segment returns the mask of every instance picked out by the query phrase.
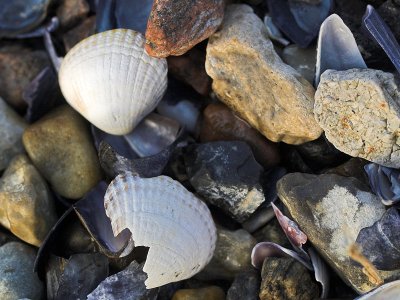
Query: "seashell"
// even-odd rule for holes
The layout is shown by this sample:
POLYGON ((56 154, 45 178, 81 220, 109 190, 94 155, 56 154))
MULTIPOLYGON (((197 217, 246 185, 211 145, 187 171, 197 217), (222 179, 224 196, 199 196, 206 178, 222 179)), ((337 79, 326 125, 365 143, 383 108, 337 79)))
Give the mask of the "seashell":
POLYGON ((145 39, 140 33, 131 30, 121 29, 116 29, 93 35, 79 43, 69 51, 62 62, 59 74, 59 81, 62 92, 68 103, 94 125, 100 129, 110 134, 121 135, 129 133, 141 120, 155 108, 165 92, 167 85, 167 65, 166 60, 151 57, 144 51, 145 39))
POLYGON ((148 278, 145 283, 147 288, 154 288, 172 282, 183 280, 191 277, 202 269, 212 258, 216 242, 216 228, 210 213, 206 205, 183 187, 180 183, 166 176, 162 176, 146 179, 135 176, 131 173, 126 173, 116 176, 107 189, 104 201, 107 216, 110 218, 113 231, 115 236, 127 228, 131 231, 135 246, 143 246, 150 247, 145 265, 143 269, 147 274, 148 278))
POLYGON ((362 296, 355 299, 356 300, 397 300, 399 299, 400 291, 400 280, 396 280, 385 284, 366 294, 362 296))

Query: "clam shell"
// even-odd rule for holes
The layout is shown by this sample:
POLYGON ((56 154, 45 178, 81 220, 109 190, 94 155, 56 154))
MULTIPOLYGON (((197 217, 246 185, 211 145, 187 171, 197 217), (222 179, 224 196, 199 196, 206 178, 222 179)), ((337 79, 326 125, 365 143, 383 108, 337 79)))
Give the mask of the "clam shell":
POLYGON ((141 120, 155 108, 165 92, 167 85, 167 60, 150 57, 144 50, 145 40, 141 34, 132 30, 118 29, 104 32, 91 36, 78 44, 67 53, 61 65, 59 76, 59 81, 62 92, 68 103, 94 125, 100 129, 110 134, 121 135, 129 133, 141 120))
POLYGON ((110 218, 113 231, 115 236, 127 227, 131 231, 135 246, 145 246, 150 248, 143 271, 149 276, 145 283, 148 288, 154 288, 172 282, 183 280, 191 277, 202 269, 212 258, 216 241, 216 228, 210 213, 206 205, 183 187, 180 183, 166 176, 162 176, 151 178, 141 178, 130 173, 125 173, 116 177, 111 183, 106 192, 104 202, 107 216, 110 218))

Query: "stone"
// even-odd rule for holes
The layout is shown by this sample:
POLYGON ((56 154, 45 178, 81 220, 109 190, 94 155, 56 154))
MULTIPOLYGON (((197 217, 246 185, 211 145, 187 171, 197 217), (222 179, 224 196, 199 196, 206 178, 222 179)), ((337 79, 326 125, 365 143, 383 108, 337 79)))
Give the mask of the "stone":
POLYGON ((95 34, 96 22, 96 16, 92 16, 87 18, 82 22, 75 27, 66 32, 63 36, 63 40, 66 52, 67 52, 80 41, 90 36, 91 35, 95 34))
POLYGON ((369 185, 369 182, 367 174, 364 168, 364 166, 368 163, 366 160, 358 158, 351 158, 351 159, 344 163, 334 168, 329 169, 324 172, 324 173, 329 174, 335 174, 346 177, 352 177, 356 178, 362 182, 367 185, 369 185))
POLYGON ((291 245, 277 219, 275 218, 270 222, 266 225, 254 233, 253 236, 256 238, 258 242, 272 242, 286 248, 291 248, 291 245))
POLYGON ((173 295, 172 300, 200 300, 204 299, 211 300, 225 300, 225 294, 221 287, 215 286, 208 286, 210 287, 206 287, 197 289, 183 289, 179 290, 173 295))
POLYGON ((32 245, 39 247, 51 229, 58 219, 52 197, 45 181, 29 160, 25 154, 20 154, 13 159, 0 180, 0 223, 18 237, 22 240, 32 245))
POLYGON ((260 277, 257 270, 252 269, 248 271, 238 274, 235 278, 232 284, 227 293, 226 300, 235 300, 239 299, 244 300, 259 300, 258 296, 260 285, 260 277))
POLYGON ((27 125, 25 121, 12 109, 6 104, 2 98, 0 98, 0 161, 0 171, 4 170, 8 165, 13 157, 19 153, 21 153, 24 151, 22 141, 22 135, 27 125))
POLYGON ((233 141, 231 142, 214 142, 189 146, 184 157, 185 161, 186 169, 190 182, 198 194, 202 196, 208 202, 221 208, 239 222, 244 222, 265 200, 262 187, 260 183, 260 176, 262 175, 263 169, 255 160, 250 148, 245 142, 233 141))
POLYGON ((367 69, 353 69, 345 71, 328 70, 322 74, 320 83, 315 96, 315 118, 324 130, 327 138, 337 149, 354 157, 359 157, 389 167, 400 168, 400 93, 399 86, 392 74, 377 70, 367 69))
POLYGON ((72 27, 81 21, 85 19, 89 12, 90 8, 88 2, 85 0, 61 0, 57 9, 56 14, 59 20, 61 27, 65 29, 72 27))
MULTIPOLYGON (((339 275, 344 281, 359 293, 364 293, 376 287, 376 282, 371 282, 368 276, 364 274, 362 266, 353 262, 349 255, 349 249, 355 243, 360 231, 364 228, 372 226, 376 221, 380 220, 386 209, 377 196, 371 193, 368 187, 358 180, 351 177, 344 177, 333 174, 316 175, 297 173, 292 173, 285 176, 278 182, 277 187, 279 197, 288 209, 294 221, 298 223, 301 230, 307 235, 308 239, 325 260, 339 275)), ((378 271, 379 276, 384 280, 393 280, 400 277, 400 270, 393 271, 378 271)))
POLYGON ((29 126, 25 131, 23 135, 23 143, 27 152, 33 163, 44 177, 49 181, 53 189, 59 194, 64 197, 72 199, 79 199, 84 195, 100 181, 102 175, 98 158, 91 137, 88 126, 83 118, 75 111, 71 107, 64 105, 54 110, 35 123, 29 126))
POLYGON ((146 39, 146 44, 145 49, 149 55, 157 57, 166 57, 170 55, 182 55, 198 43, 206 39, 217 30, 223 19, 224 11, 224 0, 202 0, 198 1, 174 0, 155 0, 149 18, 145 35, 146 39))
POLYGON ((36 251, 31 247, 19 242, 10 242, 0 247, 0 299, 5 300, 12 300, 26 298, 33 300, 39 300, 43 298, 44 294, 44 287, 42 283, 34 272, 33 269, 36 255, 36 251))
POLYGON ((398 17, 400 13, 400 3, 396 0, 387 0, 376 10, 386 23, 393 33, 398 42, 400 39, 400 21, 398 17))
POLYGON ((302 300, 315 299, 319 298, 319 289, 317 283, 312 278, 309 271, 300 263, 292 258, 283 258, 269 257, 264 260, 261 274, 262 280, 259 296, 261 300, 283 299, 292 300, 302 300))
POLYGON ((9 46, 7 45, 0 48, 0 96, 13 107, 19 110, 23 110, 27 105, 23 99, 23 93, 25 89, 30 83, 44 68, 50 64, 47 53, 45 51, 37 50, 32 50, 26 47, 15 45, 9 46))
POLYGON ((289 144, 298 144, 317 139, 323 131, 316 122, 313 115, 314 95, 314 87, 296 71, 281 60, 275 51, 272 43, 267 37, 267 33, 263 23, 248 5, 231 5, 227 7, 221 29, 210 37, 207 48, 206 65, 206 71, 213 79, 212 88, 219 99, 226 104, 242 118, 259 131, 270 140, 276 142, 282 141, 289 144))
POLYGON ((315 72, 316 59, 317 55, 316 48, 314 47, 305 48, 301 48, 297 45, 293 44, 285 47, 282 53, 282 60, 287 64, 294 68, 298 72, 306 79, 312 84, 314 80, 315 72))
POLYGON ((278 165, 280 161, 280 157, 278 144, 272 142, 265 138, 256 130, 243 120, 235 115, 228 107, 221 103, 212 103, 207 106, 203 112, 203 118, 200 133, 200 142, 226 141, 241 140, 247 143, 251 147, 255 157, 260 164, 267 168, 278 165))

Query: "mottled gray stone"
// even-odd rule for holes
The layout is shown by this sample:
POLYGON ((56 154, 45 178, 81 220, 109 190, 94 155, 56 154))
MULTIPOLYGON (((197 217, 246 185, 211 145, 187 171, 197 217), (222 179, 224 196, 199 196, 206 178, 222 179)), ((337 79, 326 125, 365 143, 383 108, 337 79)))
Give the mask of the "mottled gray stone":
POLYGON ((254 269, 238 274, 235 278, 232 284, 227 293, 226 300, 235 300, 239 299, 244 300, 259 300, 258 296, 260 285, 260 279, 259 272, 254 269))

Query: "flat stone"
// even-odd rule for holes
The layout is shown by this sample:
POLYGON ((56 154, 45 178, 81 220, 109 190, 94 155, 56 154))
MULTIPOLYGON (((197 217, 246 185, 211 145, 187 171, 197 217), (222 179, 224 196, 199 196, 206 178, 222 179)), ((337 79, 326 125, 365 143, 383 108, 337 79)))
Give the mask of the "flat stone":
POLYGON ((258 296, 260 285, 260 279, 259 272, 254 269, 239 274, 236 276, 232 284, 227 293, 226 300, 235 300, 239 299, 244 300, 259 300, 258 296))
POLYGON ((259 131, 270 140, 276 142, 282 141, 289 144, 299 144, 316 139, 321 135, 322 130, 316 122, 313 115, 314 95, 314 87, 296 71, 282 61, 275 51, 272 43, 267 37, 266 27, 249 5, 231 5, 227 7, 221 29, 210 37, 207 48, 206 65, 206 71, 213 79, 212 88, 219 99, 225 103, 242 118, 259 131))
POLYGON ((85 19, 89 12, 90 8, 88 2, 85 0, 61 0, 57 9, 56 14, 59 20, 61 28, 70 28, 77 24, 85 19))
POLYGON ((302 75, 306 79, 312 84, 314 80, 315 74, 315 69, 317 53, 315 47, 303 48, 298 47, 300 46, 293 44, 295 45, 290 45, 284 48, 281 57, 284 62, 292 67, 302 75))
POLYGON ((392 74, 377 70, 365 69, 352 69, 345 71, 339 71, 329 70, 323 73, 315 97, 315 118, 324 130, 327 138, 333 145, 341 151, 355 157, 359 157, 389 167, 400 168, 400 89, 392 74))
POLYGON ((179 290, 173 295, 172 300, 201 300, 205 299, 210 300, 225 300, 225 294, 221 287, 215 286, 209 286, 211 287, 207 287, 196 289, 185 289, 179 290))
POLYGON ((0 299, 5 300, 12 300, 26 298, 33 300, 39 300, 43 298, 44 294, 44 288, 42 283, 34 272, 33 268, 36 255, 36 251, 31 247, 19 242, 10 242, 0 247, 0 299))
POLYGON ((263 203, 265 199, 262 187, 260 183, 260 179, 263 169, 255 160, 250 148, 245 142, 233 141, 231 142, 214 142, 189 146, 187 152, 184 157, 186 168, 190 183, 195 189, 198 194, 205 198, 206 201, 221 208, 239 222, 243 222, 263 203))
POLYGON ((55 209, 52 197, 45 181, 29 160, 25 154, 20 154, 13 159, 0 180, 0 223, 18 237, 29 244, 39 247, 58 218, 55 209))
MULTIPOLYGON (((326 261, 338 274, 343 280, 359 293, 364 293, 376 287, 375 283, 371 282, 368 277, 364 274, 362 266, 351 260, 349 256, 349 247, 355 243, 360 231, 364 228, 372 226, 376 221, 380 220, 385 211, 385 207, 377 197, 371 193, 368 187, 353 177, 344 177, 333 174, 316 175, 297 173, 293 173, 285 176, 278 182, 277 187, 279 197, 288 209, 293 219, 326 261)), ((379 276, 384 280, 393 280, 400 277, 400 270, 394 271, 378 271, 379 276)))
POLYGON ((280 157, 278 144, 271 142, 263 136, 246 122, 234 114, 228 107, 221 103, 212 103, 207 106, 203 112, 203 117, 200 134, 200 139, 202 142, 225 141, 229 141, 240 140, 246 142, 251 147, 255 157, 260 164, 267 168, 277 165, 280 161, 280 157))
POLYGON ((94 147, 88 126, 83 118, 75 111, 71 107, 64 105, 54 110, 35 123, 29 126, 25 131, 23 135, 23 143, 27 152, 33 163, 44 177, 50 182, 53 189, 62 196, 71 199, 79 199, 95 186, 102 176, 96 151, 94 147))
POLYGON ((66 51, 67 52, 80 41, 90 36, 91 35, 95 34, 96 24, 96 17, 92 16, 87 18, 82 22, 80 23, 75 27, 66 32, 63 36, 63 40, 66 51))
POLYGON ((166 57, 170 55, 182 55, 198 43, 206 39, 217 30, 222 21, 224 12, 224 0, 203 0, 199 1, 173 0, 155 0, 150 15, 147 25, 146 34, 146 50, 149 55, 157 57, 166 57))
POLYGON ((0 171, 4 170, 8 165, 12 158, 19 153, 21 153, 24 151, 22 143, 22 135, 27 125, 25 121, 12 109, 6 104, 2 98, 0 98, 0 164, 0 171))

